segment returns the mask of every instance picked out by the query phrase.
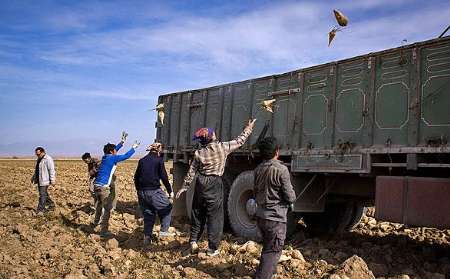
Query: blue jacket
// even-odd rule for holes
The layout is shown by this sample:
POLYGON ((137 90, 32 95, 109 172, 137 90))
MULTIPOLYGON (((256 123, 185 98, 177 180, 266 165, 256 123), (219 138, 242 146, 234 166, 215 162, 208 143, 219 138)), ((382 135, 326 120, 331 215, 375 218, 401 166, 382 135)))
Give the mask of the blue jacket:
POLYGON ((163 182, 169 194, 173 191, 169 181, 167 173, 165 168, 163 159, 155 154, 154 153, 150 153, 144 157, 140 159, 135 173, 134 180, 135 186, 137 190, 152 190, 159 189, 161 185, 160 180, 163 182))
MULTIPOLYGON (((99 168, 98 173, 95 179, 94 184, 100 186, 109 186, 116 168, 116 163, 126 160, 132 156, 136 152, 132 147, 129 151, 122 155, 107 154, 102 157, 102 161, 99 168)), ((119 151, 124 144, 120 143, 116 145, 116 151, 119 151)))

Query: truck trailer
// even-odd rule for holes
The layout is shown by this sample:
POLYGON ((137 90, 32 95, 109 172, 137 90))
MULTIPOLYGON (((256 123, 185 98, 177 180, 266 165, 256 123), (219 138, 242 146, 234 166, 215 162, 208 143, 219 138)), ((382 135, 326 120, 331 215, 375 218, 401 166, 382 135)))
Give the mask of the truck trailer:
MULTIPOLYGON (((224 203, 226 219, 236 235, 252 239, 259 238, 254 216, 253 170, 261 160, 255 145, 259 138, 270 136, 276 137, 280 145, 280 160, 289 167, 297 198, 288 219, 288 231, 292 232, 301 218, 308 229, 324 233, 333 233, 351 230, 360 220, 368 206, 375 206, 375 217, 380 220, 402 223, 411 226, 423 226, 450 229, 450 148, 447 143, 450 138, 450 37, 444 37, 280 74, 210 87, 159 96, 158 102, 166 117, 157 120, 157 140, 164 145, 165 160, 173 160, 174 189, 180 188, 196 148, 192 140, 193 134, 199 127, 212 127, 221 141, 230 140, 239 135, 247 119, 257 118, 255 129, 246 144, 228 158, 224 177, 224 203), (272 103, 272 112, 262 106, 264 100, 272 103)), ((190 215, 194 186, 186 194, 186 203, 176 203, 175 210, 179 215, 190 215)))

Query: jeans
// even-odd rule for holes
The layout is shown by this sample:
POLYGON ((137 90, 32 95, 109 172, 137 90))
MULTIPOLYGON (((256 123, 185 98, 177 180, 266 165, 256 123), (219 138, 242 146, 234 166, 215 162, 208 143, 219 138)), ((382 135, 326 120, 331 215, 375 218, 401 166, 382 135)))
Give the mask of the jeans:
POLYGON ((39 203, 38 201, 37 211, 41 211, 45 210, 45 206, 48 206, 48 208, 52 208, 56 206, 55 205, 48 193, 48 187, 50 186, 38 186, 39 196, 39 203))
POLYGON ((217 250, 219 246, 223 231, 224 216, 223 207, 223 185, 222 178, 218 176, 206 176, 199 174, 197 174, 196 178, 191 217, 191 229, 190 242, 197 242, 203 233, 205 223, 207 227, 208 239, 208 247, 213 250, 217 250))
POLYGON ((167 232, 170 226, 172 206, 166 194, 163 190, 159 188, 160 189, 148 190, 138 190, 138 201, 144 217, 144 235, 148 237, 152 235, 154 225, 157 214, 160 219, 161 225, 161 232, 167 232))
POLYGON ((97 198, 96 209, 95 215, 94 224, 99 224, 101 217, 101 232, 103 233, 109 231, 109 221, 111 213, 112 205, 114 196, 111 194, 110 187, 106 186, 101 187, 99 186, 95 186, 94 189, 97 198))
POLYGON ((276 266, 281 255, 285 240, 286 236, 286 223, 278 222, 260 218, 257 219, 257 224, 261 232, 263 239, 263 247, 260 259, 260 263, 256 270, 255 275, 255 279, 272 278, 272 275, 276 273, 276 266))

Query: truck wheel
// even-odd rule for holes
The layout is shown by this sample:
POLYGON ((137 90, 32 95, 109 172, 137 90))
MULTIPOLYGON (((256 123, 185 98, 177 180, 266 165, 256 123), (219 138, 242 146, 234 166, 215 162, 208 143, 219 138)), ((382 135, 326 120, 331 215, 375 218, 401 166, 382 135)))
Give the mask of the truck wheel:
POLYGON ((354 210, 353 204, 341 203, 335 204, 327 204, 324 212, 318 213, 303 213, 303 220, 306 225, 308 230, 312 231, 313 233, 317 233, 322 234, 341 233, 347 230, 351 222, 354 210))
POLYGON ((257 226, 255 217, 256 207, 256 203, 254 199, 253 187, 254 185, 254 175, 253 171, 244 171, 234 181, 230 189, 227 208, 230 225, 235 235, 248 239, 259 241, 261 238, 261 234, 257 226))
POLYGON ((353 212, 352 217, 349 224, 347 226, 346 230, 349 231, 354 228, 354 227, 360 223, 364 215, 366 214, 367 208, 363 206, 359 205, 355 205, 354 208, 353 212))

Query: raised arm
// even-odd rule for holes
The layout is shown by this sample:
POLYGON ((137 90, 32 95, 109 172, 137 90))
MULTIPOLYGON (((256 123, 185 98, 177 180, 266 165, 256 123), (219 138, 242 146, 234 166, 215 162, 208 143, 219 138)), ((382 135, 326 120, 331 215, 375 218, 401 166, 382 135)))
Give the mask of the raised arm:
POLYGON ((115 163, 117 163, 128 159, 135 153, 135 149, 133 148, 132 147, 129 151, 124 154, 120 155, 118 155, 114 156, 115 163))
POLYGON ((121 135, 121 141, 116 145, 115 150, 118 151, 122 148, 124 143, 125 143, 128 136, 128 132, 127 134, 124 130, 121 135))
POLYGON ((249 120, 249 122, 240 135, 233 140, 226 142, 222 143, 225 148, 225 152, 230 153, 242 146, 246 141, 251 134, 253 130, 256 119, 252 119, 254 120, 249 120))
POLYGON ((115 150, 118 151, 123 147, 123 142, 121 141, 115 146, 115 150))

